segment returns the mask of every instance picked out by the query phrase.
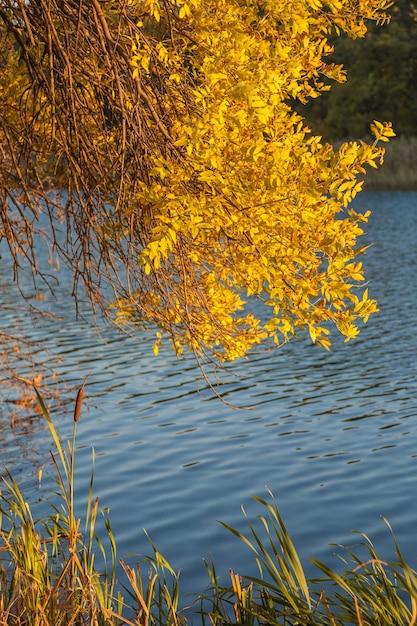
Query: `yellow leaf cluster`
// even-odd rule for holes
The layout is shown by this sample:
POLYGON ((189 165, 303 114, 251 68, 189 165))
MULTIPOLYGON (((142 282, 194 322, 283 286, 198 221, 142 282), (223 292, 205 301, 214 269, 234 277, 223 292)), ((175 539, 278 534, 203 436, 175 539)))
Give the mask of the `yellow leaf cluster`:
MULTIPOLYGON (((143 181, 130 215, 146 210, 149 219, 137 260, 144 276, 135 296, 144 318, 154 321, 170 338, 178 354, 185 348, 222 360, 240 358, 258 344, 269 341, 278 345, 307 329, 313 342, 329 349, 329 324, 333 324, 348 340, 358 335, 358 321, 366 322, 377 306, 364 289, 364 276, 357 243, 368 217, 347 208, 361 188, 365 165, 376 167, 384 152, 375 144, 394 135, 390 125, 374 121, 371 127, 377 141, 372 146, 362 142, 347 142, 337 150, 312 134, 290 103, 295 100, 305 102, 326 90, 322 75, 343 82, 346 77, 342 67, 326 62, 332 49, 327 40, 332 30, 343 31, 354 38, 366 35, 366 20, 381 20, 389 3, 384 0, 196 0, 170 5, 178 25, 172 42, 166 39, 151 50, 135 41, 132 45, 132 72, 152 72, 152 62, 166 68, 168 82, 161 108, 176 119, 172 129, 172 152, 154 155, 149 180, 143 181)), ((174 19, 173 14, 161 18, 162 4, 148 0, 142 6, 155 20, 174 19)))

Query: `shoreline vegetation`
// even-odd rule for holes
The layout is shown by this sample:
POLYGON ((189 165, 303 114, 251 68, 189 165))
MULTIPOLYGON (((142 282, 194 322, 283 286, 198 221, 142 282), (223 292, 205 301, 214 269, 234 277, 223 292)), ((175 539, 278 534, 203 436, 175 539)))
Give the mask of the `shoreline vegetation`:
POLYGON ((343 569, 341 573, 312 558, 319 575, 318 579, 308 579, 271 492, 267 492, 267 498, 253 497, 262 509, 255 522, 246 517, 248 531, 244 535, 227 524, 221 524, 242 542, 242 546, 251 551, 259 570, 259 576, 242 576, 230 571, 230 583, 220 586, 214 562, 205 560, 209 587, 189 606, 182 609, 179 577, 149 538, 152 555, 134 568, 117 558, 116 545, 107 510, 99 510, 99 502, 94 493, 94 455, 86 508, 80 520, 74 509, 74 471, 76 432, 84 391, 83 386, 78 393, 74 414, 73 436, 67 447, 62 446, 50 415, 38 391, 34 389, 53 440, 54 450, 51 454, 58 501, 51 503, 51 513, 38 520, 34 519, 31 510, 12 475, 6 474, 0 496, 0 625, 5 626, 180 626, 200 623, 204 626, 268 626, 293 624, 337 626, 348 625, 415 625, 417 618, 417 573, 406 563, 389 525, 396 552, 396 562, 382 561, 369 538, 361 533, 354 549, 337 546, 343 569), (119 582, 119 573, 125 579, 119 582))
POLYGON ((364 178, 364 185, 363 189, 367 191, 391 191, 395 190, 408 191, 412 191, 417 190, 417 137, 394 137, 385 146, 384 164, 376 169, 367 166, 364 178))

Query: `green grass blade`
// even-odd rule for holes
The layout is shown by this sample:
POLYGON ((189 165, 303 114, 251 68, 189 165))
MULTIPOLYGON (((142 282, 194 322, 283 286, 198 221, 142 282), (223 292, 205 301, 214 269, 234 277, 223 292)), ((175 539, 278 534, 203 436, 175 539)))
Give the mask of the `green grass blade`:
POLYGON ((58 436, 54 425, 49 412, 44 402, 42 397, 37 388, 33 385, 35 392, 43 414, 46 420, 51 434, 53 438, 56 449, 58 452, 66 477, 69 478, 69 470, 68 466, 61 444, 60 440, 58 436))

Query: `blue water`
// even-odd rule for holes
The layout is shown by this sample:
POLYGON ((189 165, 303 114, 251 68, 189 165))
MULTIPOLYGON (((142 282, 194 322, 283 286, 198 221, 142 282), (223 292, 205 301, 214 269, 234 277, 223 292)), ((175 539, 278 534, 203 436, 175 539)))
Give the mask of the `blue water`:
MULTIPOLYGON (((95 484, 102 508, 108 506, 120 556, 134 565, 138 554, 150 553, 143 527, 175 569, 180 569, 184 595, 202 592, 209 582, 201 559, 212 554, 225 582, 229 566, 243 574, 256 571, 250 552, 215 520, 222 520, 244 531, 243 505, 251 517, 263 512, 250 496, 266 496, 265 485, 273 491, 287 526, 309 574, 315 573, 308 561, 312 555, 334 566, 337 561, 329 542, 348 544, 358 541, 350 529, 359 529, 371 537, 384 559, 394 557, 390 535, 380 516, 389 518, 410 565, 417 567, 417 335, 416 331, 417 193, 362 193, 355 206, 374 210, 367 228, 367 240, 375 243, 364 259, 371 295, 379 300, 380 312, 368 322, 357 340, 346 344, 335 336, 330 354, 310 344, 307 336, 275 352, 255 356, 232 366, 222 391, 226 400, 239 406, 254 405, 253 410, 235 410, 213 397, 192 359, 177 360, 167 348, 154 358, 151 348, 153 338, 145 335, 138 342, 103 325, 100 339, 93 327, 77 320, 68 294, 38 304, 59 314, 59 319, 38 319, 33 330, 25 313, 4 309, 0 328, 11 328, 18 319, 20 328, 41 345, 36 358, 54 368, 63 384, 62 397, 72 403, 76 388, 88 374, 82 417, 78 425, 76 501, 81 516, 90 478, 91 448, 95 449, 95 484)), ((27 423, 10 426, 9 405, 3 401, 1 463, 16 472, 28 499, 41 509, 49 497, 50 485, 46 479, 39 489, 36 472, 47 459, 51 439, 40 418, 29 415, 27 423)), ((71 434, 72 413, 61 408, 55 411, 54 419, 63 438, 71 434)), ((18 303, 16 289, 10 283, 0 294, 0 306, 18 303)), ((63 269, 54 273, 61 281, 62 294, 72 289, 63 269)), ((2 284, 11 282, 4 268, 2 284)))

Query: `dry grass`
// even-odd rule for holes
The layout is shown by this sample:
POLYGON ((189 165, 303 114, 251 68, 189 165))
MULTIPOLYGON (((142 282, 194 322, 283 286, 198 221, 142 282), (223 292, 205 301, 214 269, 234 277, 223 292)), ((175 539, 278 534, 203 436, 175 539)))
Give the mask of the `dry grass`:
POLYGON ((369 190, 417 190, 417 138, 411 138, 399 137, 391 140, 386 146, 385 160, 383 166, 376 170, 372 168, 368 169, 365 179, 364 189, 369 190))
POLYGON ((34 519, 30 507, 10 473, 3 478, 3 489, 0 495, 0 626, 117 626, 121 624, 128 626, 155 626, 159 624, 178 626, 180 619, 178 612, 178 577, 156 549, 144 576, 123 563, 122 565, 130 584, 129 605, 116 589, 116 544, 106 511, 99 511, 99 501, 93 496, 94 474, 92 470, 83 527, 74 510, 74 455, 77 423, 80 416, 83 392, 83 386, 78 394, 74 412, 73 438, 66 449, 62 446, 48 411, 37 389, 33 387, 54 442, 55 450, 51 455, 55 475, 57 504, 53 504, 51 513, 39 521, 34 519), (100 514, 104 518, 105 538, 96 530, 100 514), (103 564, 100 572, 96 567, 96 556, 100 557, 103 564), (154 572, 151 576, 146 575, 149 568, 154 572))
MULTIPOLYGON (((39 393, 34 389, 54 442, 55 451, 51 456, 56 478, 58 505, 54 504, 50 515, 36 521, 16 482, 11 475, 6 476, 0 498, 0 626, 185 626, 186 620, 180 608, 179 577, 149 539, 153 555, 147 559, 146 567, 135 569, 120 561, 126 580, 126 598, 118 591, 116 545, 107 514, 99 510, 98 500, 93 496, 94 474, 92 470, 83 525, 74 510, 74 455, 77 425, 82 407, 84 385, 78 395, 74 413, 73 437, 66 450, 62 446, 50 416, 39 393), (100 513, 104 516, 105 537, 96 530, 100 513), (96 565, 97 554, 103 563, 100 572, 96 565)), ((243 577, 231 571, 229 585, 220 585, 214 562, 205 562, 211 585, 196 601, 190 622, 201 622, 202 626, 276 626, 280 625, 329 626, 415 626, 417 619, 417 574, 406 562, 394 537, 397 561, 388 563, 380 559, 370 539, 360 534, 362 544, 353 550, 340 547, 343 572, 337 572, 318 561, 312 560, 322 578, 314 580, 307 579, 302 564, 270 491, 268 499, 255 498, 262 510, 256 521, 247 520, 249 531, 246 535, 223 523, 254 556, 259 572, 258 576, 243 577), (368 554, 365 559, 357 557, 365 550, 368 554)))

